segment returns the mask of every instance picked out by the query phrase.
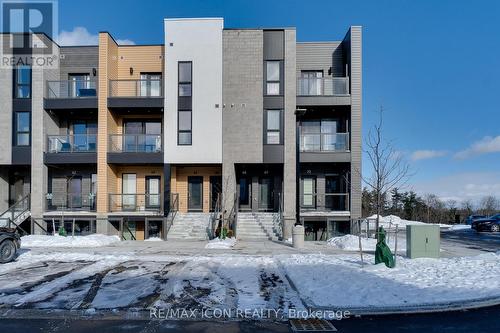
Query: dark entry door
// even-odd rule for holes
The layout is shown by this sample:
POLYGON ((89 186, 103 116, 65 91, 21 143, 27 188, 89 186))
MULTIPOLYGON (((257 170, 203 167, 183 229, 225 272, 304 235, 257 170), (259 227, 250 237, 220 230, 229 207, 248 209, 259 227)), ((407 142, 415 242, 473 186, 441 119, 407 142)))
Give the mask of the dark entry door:
POLYGON ((268 177, 265 177, 260 179, 259 188, 259 209, 262 210, 272 210, 274 206, 274 200, 273 202, 274 192, 274 183, 272 178, 268 177))
MULTIPOLYGON (((211 204, 210 208, 212 212, 214 210, 217 203, 217 199, 220 197, 222 190, 222 176, 210 176, 210 198, 211 204)), ((220 200, 222 199, 221 197, 220 200)))
POLYGON ((251 178, 243 177, 239 179, 239 208, 242 210, 247 210, 251 209, 251 178))
POLYGON ((201 211, 203 208, 203 176, 188 176, 188 209, 191 211, 201 211))
POLYGON ((73 177, 68 180, 68 185, 67 189, 68 197, 68 207, 71 208, 81 208, 82 206, 82 178, 80 177, 73 177))

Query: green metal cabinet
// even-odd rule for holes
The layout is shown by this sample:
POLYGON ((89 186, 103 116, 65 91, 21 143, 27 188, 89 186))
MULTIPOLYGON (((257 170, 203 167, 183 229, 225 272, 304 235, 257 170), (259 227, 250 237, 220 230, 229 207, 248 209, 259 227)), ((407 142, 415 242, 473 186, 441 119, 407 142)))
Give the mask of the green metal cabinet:
POLYGON ((440 227, 437 225, 406 225, 407 258, 414 258, 425 257, 432 258, 438 258, 440 254, 440 227))

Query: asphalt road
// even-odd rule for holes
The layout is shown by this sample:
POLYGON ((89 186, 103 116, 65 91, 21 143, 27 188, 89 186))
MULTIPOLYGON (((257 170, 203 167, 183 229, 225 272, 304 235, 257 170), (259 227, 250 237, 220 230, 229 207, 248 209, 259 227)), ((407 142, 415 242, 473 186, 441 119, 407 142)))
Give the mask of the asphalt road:
POLYGON ((441 237, 442 241, 447 242, 452 242, 470 249, 480 250, 493 252, 500 251, 500 232, 495 233, 487 232, 477 232, 473 230, 458 230, 456 231, 441 231, 441 237))
MULTIPOLYGON (((0 332, 45 333, 73 333, 88 332, 111 333, 131 332, 136 333, 185 332, 250 332, 254 333, 265 332, 292 332, 288 323, 256 322, 247 321, 237 322, 202 322, 176 321, 100 320, 65 320, 61 319, 53 320, 27 319, 0 319, 0 332)), ((366 333, 375 332, 391 333, 396 332, 419 333, 423 332, 430 333, 436 332, 471 333, 496 333, 500 324, 500 306, 465 311, 406 315, 365 316, 358 318, 347 319, 332 322, 338 332, 362 332, 366 333)))

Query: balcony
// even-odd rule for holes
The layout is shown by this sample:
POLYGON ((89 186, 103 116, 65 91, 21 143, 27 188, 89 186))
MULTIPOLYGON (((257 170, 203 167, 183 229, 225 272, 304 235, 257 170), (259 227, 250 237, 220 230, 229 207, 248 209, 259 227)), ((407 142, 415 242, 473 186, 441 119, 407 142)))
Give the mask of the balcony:
POLYGON ((154 79, 141 80, 126 79, 122 80, 110 80, 109 83, 108 108, 123 108, 144 108, 148 109, 163 108, 164 104, 163 93, 163 84, 161 79, 156 80, 154 79))
POLYGON ((125 194, 109 194, 109 212, 113 213, 122 212, 128 213, 132 212, 143 213, 147 213, 155 215, 159 215, 163 214, 163 196, 160 194, 125 194))
POLYGON ((349 133, 301 133, 300 138, 300 162, 326 162, 324 163, 333 162, 350 162, 349 133))
POLYGON ((93 163, 97 163, 97 155, 96 151, 97 141, 97 135, 93 134, 84 134, 78 135, 47 135, 47 148, 44 157, 44 162, 47 164, 70 164, 93 163))
POLYGON ((307 194, 301 193, 301 212, 305 213, 304 216, 312 216, 320 214, 329 214, 331 215, 340 214, 343 212, 349 212, 349 193, 323 193, 321 194, 317 193, 307 194))
POLYGON ((310 105, 350 105, 350 86, 349 77, 331 77, 327 78, 298 78, 297 85, 297 105, 301 105, 305 106, 310 105))
POLYGON ((45 196, 45 200, 46 204, 45 209, 46 213, 55 212, 65 212, 69 211, 74 212, 96 212, 96 206, 97 198, 95 193, 86 193, 84 194, 80 193, 76 194, 72 193, 47 193, 45 196))
POLYGON ((109 136, 108 157, 108 163, 121 164, 163 164, 163 148, 162 150, 163 139, 161 134, 113 134, 109 136))
POLYGON ((67 80, 63 81, 46 81, 46 89, 44 101, 44 108, 48 110, 75 109, 97 109, 97 85, 96 81, 88 80, 67 80))

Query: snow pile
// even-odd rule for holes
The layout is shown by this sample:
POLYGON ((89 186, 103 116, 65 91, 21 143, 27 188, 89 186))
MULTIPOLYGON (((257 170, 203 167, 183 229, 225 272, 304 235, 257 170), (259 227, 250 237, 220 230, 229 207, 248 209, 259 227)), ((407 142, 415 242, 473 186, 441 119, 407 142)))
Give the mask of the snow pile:
MULTIPOLYGON (((343 236, 330 238, 327 242, 327 245, 336 248, 343 250, 352 251, 359 251, 359 237, 355 235, 348 234, 343 236)), ((370 238, 366 238, 362 237, 361 240, 363 250, 375 250, 376 243, 377 243, 376 239, 370 238)))
POLYGON ((280 256, 281 263, 290 279, 300 292, 302 298, 311 306, 342 308, 372 307, 374 308, 441 304, 452 302, 462 302, 500 296, 500 254, 489 253, 473 257, 467 257, 432 259, 428 258, 410 259, 398 257, 396 269, 386 268, 384 264, 374 265, 374 255, 365 255, 365 266, 360 264, 359 256, 353 255, 330 256, 324 255, 310 255, 280 256))
POLYGON ((236 238, 228 238, 222 239, 216 238, 211 240, 206 244, 205 248, 208 249, 228 249, 233 247, 236 243, 236 238))
MULTIPOLYGON (((381 227, 382 225, 385 229, 394 228, 397 224, 399 227, 399 229, 406 229, 406 225, 438 225, 442 228, 448 228, 451 226, 447 224, 431 223, 427 223, 419 221, 410 220, 406 220, 399 217, 400 216, 392 215, 384 216, 380 215, 380 220, 379 220, 381 227)), ((375 228, 376 219, 378 214, 373 215, 366 218, 370 223, 370 228, 375 228)))
POLYGON ((453 225, 448 229, 453 231, 460 230, 469 230, 471 229, 471 225, 470 225, 456 224, 458 225, 453 225))
POLYGON ((144 240, 146 241, 150 241, 154 242, 159 241, 163 241, 161 238, 157 237, 151 237, 147 239, 144 240))
POLYGON ((29 235, 21 237, 21 245, 23 248, 38 247, 100 247, 109 245, 120 241, 119 236, 109 236, 101 234, 91 234, 93 235, 81 236, 67 236, 67 237, 56 235, 52 236, 42 235, 29 235))

